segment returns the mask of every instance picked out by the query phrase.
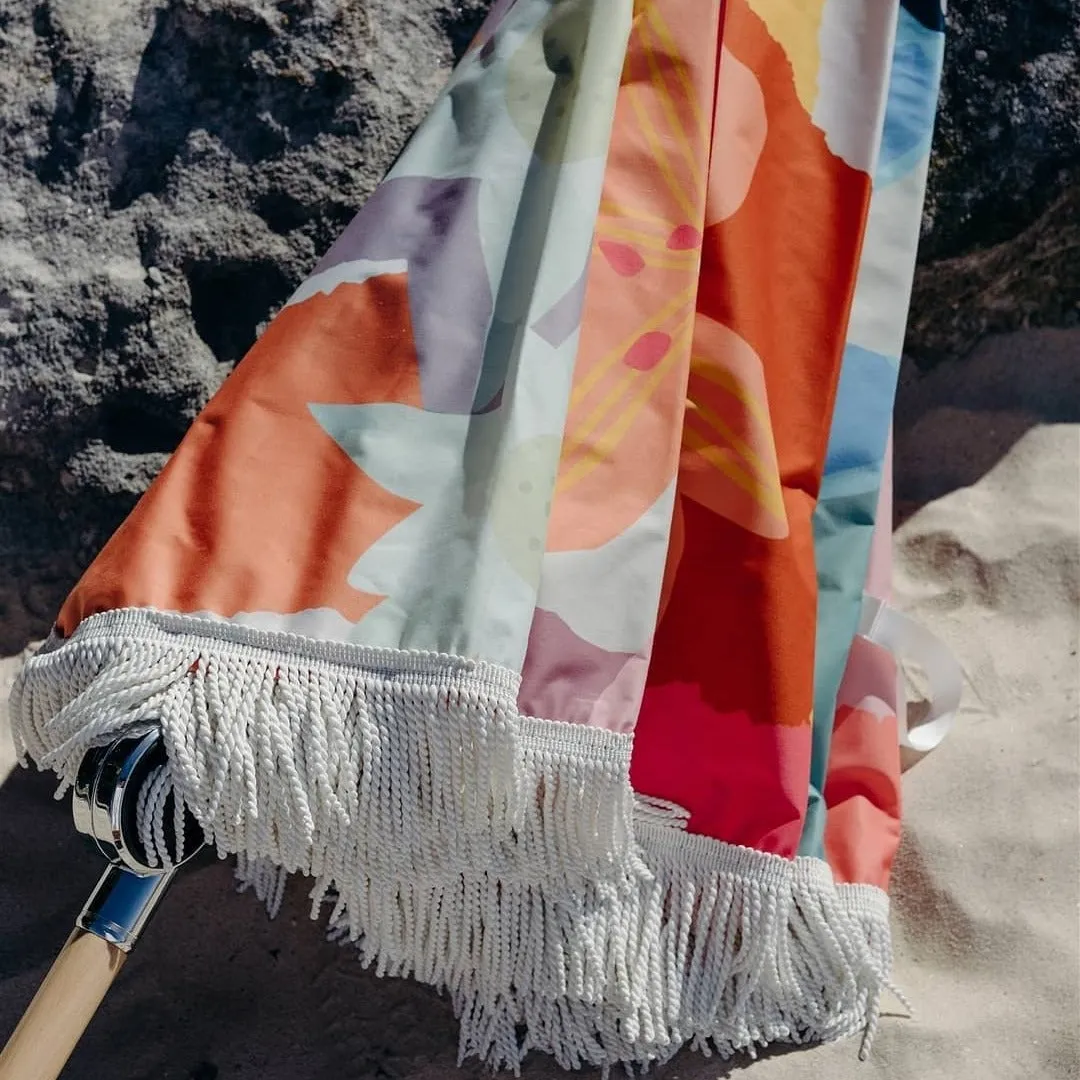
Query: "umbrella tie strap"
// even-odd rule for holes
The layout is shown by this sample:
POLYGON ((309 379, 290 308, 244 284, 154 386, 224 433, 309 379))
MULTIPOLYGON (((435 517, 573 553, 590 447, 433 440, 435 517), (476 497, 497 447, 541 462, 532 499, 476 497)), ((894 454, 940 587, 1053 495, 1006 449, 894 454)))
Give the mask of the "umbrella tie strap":
POLYGON ((865 594, 858 633, 872 643, 886 649, 897 660, 897 700, 900 746, 922 753, 928 753, 939 745, 951 731, 960 707, 963 688, 963 672, 958 662, 942 641, 923 626, 880 599, 865 594), (908 700, 908 678, 902 666, 905 659, 922 669, 928 684, 928 711, 916 726, 909 727, 907 711, 903 704, 908 700))

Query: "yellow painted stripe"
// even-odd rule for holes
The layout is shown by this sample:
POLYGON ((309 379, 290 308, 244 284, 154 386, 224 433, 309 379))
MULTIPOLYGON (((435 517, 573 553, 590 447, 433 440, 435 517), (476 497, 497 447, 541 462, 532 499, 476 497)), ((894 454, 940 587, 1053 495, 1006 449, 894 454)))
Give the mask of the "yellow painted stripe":
POLYGON ((682 185, 675 176, 672 170, 668 154, 646 110, 639 99, 640 94, 632 91, 644 89, 639 85, 627 88, 627 96, 636 114, 643 133, 653 154, 655 164, 666 181, 671 193, 686 214, 688 222, 695 223, 699 221, 700 214, 688 197, 682 185))
POLYGON ((763 427, 771 430, 771 418, 765 404, 755 395, 748 391, 744 385, 728 371, 711 364, 695 364, 692 360, 691 377, 700 377, 711 383, 720 387, 737 398, 763 427))
MULTIPOLYGON (((674 252, 670 256, 648 253, 644 256, 647 266, 668 269, 678 270, 684 272, 688 269, 695 269, 697 265, 697 258, 688 259, 680 257, 678 252, 674 252)), ((688 252, 689 256, 697 253, 688 252)))
MULTIPOLYGON (((711 132, 706 123, 705 116, 697 99, 697 93, 687 74, 685 65, 677 62, 674 67, 697 124, 699 138, 705 140, 711 138, 711 132)), ((677 45, 669 28, 662 17, 657 4, 650 4, 647 10, 647 16, 655 32, 670 55, 676 58, 680 57, 682 51, 677 45)))
MULTIPOLYGON (((564 456, 568 457, 579 449, 585 442, 593 430, 601 425, 607 414, 624 395, 627 390, 632 390, 635 385, 642 380, 645 374, 630 368, 621 369, 612 387, 585 419, 575 425, 568 433, 570 447, 564 456)), ((681 327, 672 337, 667 354, 660 360, 661 365, 675 347, 679 335, 684 332, 681 327)))
POLYGON ((653 224, 669 233, 675 227, 672 223, 658 215, 646 211, 636 210, 630 211, 608 196, 603 196, 601 204, 601 213, 634 221, 636 223, 644 223, 653 224))
MULTIPOLYGON (((766 462, 718 416, 707 409, 695 405, 694 411, 722 437, 726 446, 741 457, 750 470, 746 475, 754 477, 755 488, 754 493, 760 503, 772 513, 782 517, 784 513, 782 494, 779 488, 775 462, 766 462)), ((705 452, 705 447, 718 445, 708 441, 702 434, 687 426, 686 434, 695 440, 695 447, 707 461, 717 465, 713 455, 705 452)), ((725 458, 717 458, 732 464, 725 458)))
POLYGON ((637 325, 631 333, 602 357, 572 390, 571 397, 571 407, 581 403, 606 374, 608 368, 617 363, 638 337, 657 328, 684 306, 695 299, 697 284, 695 280, 644 323, 637 325))
POLYGON ((612 386, 585 418, 568 432, 569 438, 565 456, 569 456, 577 452, 589 437, 592 431, 602 423, 606 415, 633 385, 642 378, 642 373, 626 367, 619 372, 612 386))
POLYGON ((747 473, 734 462, 722 454, 721 448, 710 443, 697 433, 687 429, 684 433, 684 446, 689 445, 689 449, 726 476, 734 483, 748 494, 765 510, 783 521, 786 517, 781 496, 779 500, 769 497, 773 492, 764 490, 756 478, 747 473))
POLYGON ((613 449, 625 435, 649 400, 671 367, 677 363, 692 332, 693 320, 689 318, 684 325, 674 336, 667 355, 647 376, 627 407, 593 446, 589 447, 577 463, 560 476, 556 485, 556 492, 563 492, 592 472, 599 463, 609 458, 613 449))
POLYGON ((695 404, 693 410, 720 438, 723 443, 738 453, 750 468, 754 472, 764 481, 775 474, 776 467, 774 462, 767 461, 735 432, 722 418, 707 407, 695 404))
POLYGON ((685 130, 659 64, 653 47, 644 42, 643 47, 661 107, 688 163, 695 187, 700 187, 702 183, 702 174, 698 158, 700 151, 693 146, 685 130))

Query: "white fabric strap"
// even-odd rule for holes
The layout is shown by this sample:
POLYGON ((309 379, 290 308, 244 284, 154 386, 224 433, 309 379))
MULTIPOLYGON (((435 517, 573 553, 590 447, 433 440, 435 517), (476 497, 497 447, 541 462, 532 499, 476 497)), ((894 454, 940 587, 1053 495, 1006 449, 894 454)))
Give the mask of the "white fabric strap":
POLYGON ((897 659, 898 681, 898 718, 900 745, 922 753, 930 752, 941 743, 951 730, 961 703, 963 684, 962 670, 948 648, 934 635, 924 627, 881 600, 864 594, 859 630, 859 634, 871 642, 889 651, 897 659), (907 681, 901 662, 904 658, 910 660, 923 670, 929 685, 929 710, 923 722, 909 731, 907 720, 907 681))

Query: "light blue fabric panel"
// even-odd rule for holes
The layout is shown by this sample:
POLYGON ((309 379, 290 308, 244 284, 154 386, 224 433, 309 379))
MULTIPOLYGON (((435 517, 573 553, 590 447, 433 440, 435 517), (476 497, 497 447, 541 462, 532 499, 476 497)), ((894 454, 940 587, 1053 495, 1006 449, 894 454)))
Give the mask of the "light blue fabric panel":
POLYGON ((799 854, 824 858, 825 815, 824 789, 837 695, 859 619, 899 367, 899 354, 907 317, 944 48, 944 35, 900 8, 881 143, 847 344, 843 358, 820 499, 813 518, 819 595, 816 646, 813 743, 809 803, 799 854))

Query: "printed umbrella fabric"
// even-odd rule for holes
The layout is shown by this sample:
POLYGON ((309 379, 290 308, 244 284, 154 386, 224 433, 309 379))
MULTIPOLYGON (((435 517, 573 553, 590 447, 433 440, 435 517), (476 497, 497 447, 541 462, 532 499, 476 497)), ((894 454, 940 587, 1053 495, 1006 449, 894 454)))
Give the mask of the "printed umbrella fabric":
MULTIPOLYGON (((850 318, 823 477, 813 521, 819 590, 810 799, 800 847, 801 854, 821 856, 827 801, 822 796, 836 748, 831 720, 845 666, 874 651, 868 641, 858 641, 849 661, 848 649, 859 622, 872 537, 887 537, 891 530, 891 496, 886 451, 919 235, 914 225, 921 215, 944 44, 942 13, 933 5, 912 4, 899 10, 882 136, 850 318)), ((888 571, 867 580, 866 594, 888 600, 888 571)), ((887 873, 873 884, 886 886, 887 873)))
MULTIPOLYGON (((314 902, 382 974, 411 975, 449 991, 461 1020, 461 1053, 515 1068, 535 1048, 570 1066, 666 1060, 685 1042, 727 1053, 775 1041, 806 1042, 872 1029, 890 965, 885 887, 896 829, 867 829, 863 803, 895 821, 895 748, 862 734, 829 766, 833 713, 867 569, 940 60, 941 14, 935 3, 880 0, 500 0, 429 115, 382 184, 202 413, 166 468, 75 589, 12 697, 21 749, 70 783, 87 746, 159 724, 169 753, 163 776, 221 851, 239 854, 241 875, 276 897, 284 872, 311 875, 314 902), (871 401, 854 488, 827 487, 845 435, 829 436, 839 381, 843 417, 871 401), (844 490, 861 529, 838 564, 826 550, 844 490), (888 169, 914 178, 895 207, 884 193, 888 169), (859 785, 862 746, 887 782, 859 785)), ((140 808, 148 849, 159 852, 164 800, 140 808)), ((867 711, 846 696, 836 717, 837 736, 867 711)))

